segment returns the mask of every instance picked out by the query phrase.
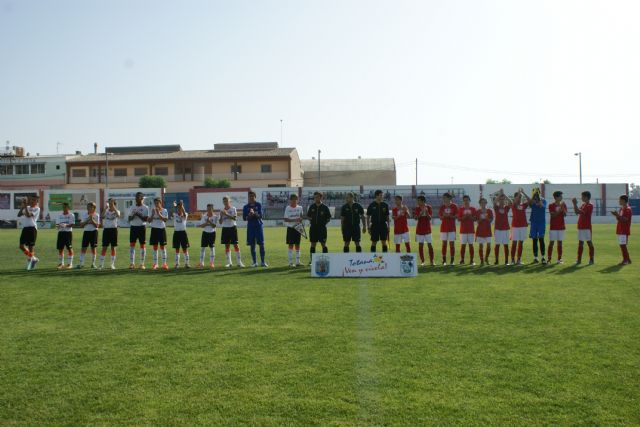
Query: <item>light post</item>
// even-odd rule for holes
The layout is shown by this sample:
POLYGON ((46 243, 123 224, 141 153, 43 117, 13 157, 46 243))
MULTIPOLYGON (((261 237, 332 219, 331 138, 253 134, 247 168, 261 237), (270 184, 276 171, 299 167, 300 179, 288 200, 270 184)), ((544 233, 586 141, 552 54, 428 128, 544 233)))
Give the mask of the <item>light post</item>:
POLYGON ((579 183, 582 184, 582 153, 580 152, 576 153, 574 155, 579 157, 579 183))
POLYGON ((321 150, 318 150, 318 187, 322 186, 321 185, 321 167, 320 160, 321 150))

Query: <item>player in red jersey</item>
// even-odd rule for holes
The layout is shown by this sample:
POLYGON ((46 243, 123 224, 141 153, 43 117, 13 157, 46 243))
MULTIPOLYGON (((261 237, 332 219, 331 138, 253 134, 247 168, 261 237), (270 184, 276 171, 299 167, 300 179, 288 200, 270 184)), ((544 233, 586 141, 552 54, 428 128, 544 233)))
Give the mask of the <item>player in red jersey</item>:
POLYGON ((591 218, 593 211, 593 206, 590 202, 591 194, 588 190, 581 193, 582 206, 578 207, 576 198, 572 199, 575 214, 579 216, 577 226, 579 243, 576 264, 577 265, 581 264, 582 256, 584 248, 584 242, 586 241, 589 248, 589 265, 594 265, 594 256, 595 250, 592 241, 592 233, 591 218))
POLYGON ((470 205, 470 197, 467 195, 463 195, 463 205, 458 210, 458 220, 460 221, 461 257, 460 264, 464 264, 466 248, 467 244, 469 247, 470 261, 470 265, 475 265, 474 260, 474 248, 473 244, 475 236, 475 231, 476 209, 470 205))
POLYGON ((419 254, 421 261, 421 265, 424 265, 425 260, 424 251, 424 243, 426 242, 428 246, 430 265, 434 265, 434 252, 432 244, 432 232, 431 228, 432 208, 430 205, 426 204, 426 197, 421 195, 417 197, 417 207, 415 208, 413 217, 417 220, 416 233, 416 241, 418 244, 419 254))
POLYGON ((440 232, 440 238, 442 242, 442 264, 446 265, 447 242, 449 246, 450 260, 450 264, 454 265, 455 250, 456 228, 457 205, 452 202, 452 195, 447 192, 443 194, 443 203, 439 209, 439 218, 441 219, 440 232))
POLYGON ((509 233, 510 231, 509 218, 508 214, 511 207, 511 200, 506 195, 502 189, 500 189, 493 198, 494 211, 495 217, 495 231, 494 229, 495 245, 494 251, 495 257, 495 265, 499 265, 499 250, 501 245, 503 246, 505 262, 507 266, 509 262, 509 233))
POLYGON ((617 218, 617 223, 616 232, 623 258, 622 262, 618 265, 626 265, 631 263, 627 245, 629 239, 632 220, 632 211, 628 204, 628 195, 621 195, 619 199, 620 209, 617 211, 610 212, 617 218))
POLYGON ((550 221, 549 239, 550 239, 548 250, 548 261, 551 262, 553 252, 554 244, 556 241, 558 246, 557 263, 562 264, 563 263, 562 259, 563 243, 565 232, 565 217, 567 214, 567 207, 563 200, 563 193, 560 191, 553 192, 554 202, 549 205, 550 221))
POLYGON ((511 207, 512 216, 511 231, 512 240, 511 253, 511 264, 513 265, 517 264, 521 266, 522 262, 523 243, 526 238, 526 234, 528 224, 526 216, 526 210, 530 203, 530 197, 523 192, 525 191, 521 188, 514 194, 513 203, 511 207), (523 203, 522 201, 523 196, 527 200, 523 203), (516 258, 516 248, 517 250, 517 261, 516 258))
POLYGON ((403 197, 400 195, 395 195, 395 206, 392 210, 392 217, 394 221, 394 241, 397 254, 401 252, 401 243, 404 242, 407 253, 411 252, 409 235, 408 220, 410 214, 407 206, 403 204, 403 197))
POLYGON ((494 215, 492 210, 487 208, 487 200, 484 198, 480 198, 479 202, 480 208, 476 210, 477 225, 476 230, 476 241, 479 246, 479 254, 481 262, 481 266, 488 262, 491 248, 491 240, 492 236, 491 223, 492 225, 494 215), (486 252, 483 251, 483 245, 486 244, 486 252))

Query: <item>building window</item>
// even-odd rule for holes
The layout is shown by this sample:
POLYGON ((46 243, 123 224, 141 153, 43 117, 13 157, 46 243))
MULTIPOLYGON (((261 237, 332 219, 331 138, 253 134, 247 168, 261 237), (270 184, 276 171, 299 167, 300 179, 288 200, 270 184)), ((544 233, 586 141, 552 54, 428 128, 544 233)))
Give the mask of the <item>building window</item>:
POLYGON ((270 188, 275 187, 275 188, 280 187, 286 187, 286 184, 268 184, 269 189, 270 188))
POLYGON ((56 165, 56 170, 60 170, 60 165, 56 165))
POLYGON ((117 177, 126 177, 127 175, 127 169, 125 168, 114 168, 114 176, 117 177))
POLYGON ((134 175, 137 176, 143 176, 147 175, 147 173, 148 169, 145 167, 137 167, 135 168, 134 169, 134 175))
POLYGON ((42 163, 31 164, 31 174, 44 174, 45 172, 45 165, 42 163))
POLYGON ((242 173, 242 166, 240 165, 231 165, 231 173, 242 173))
POLYGON ((155 175, 158 176, 168 176, 168 167, 156 167, 155 170, 155 175))
POLYGON ((272 165, 270 164, 262 164, 261 167, 261 173, 271 173, 272 171, 272 165))
MULTIPOLYGON (((91 171, 91 176, 93 177, 97 177, 99 174, 99 169, 97 168, 92 168, 91 171)), ((101 168, 100 173, 102 176, 106 176, 105 175, 106 170, 102 169, 101 168)))
POLYGON ((86 177, 87 173, 86 169, 72 169, 71 171, 72 177, 77 178, 81 178, 86 177))
POLYGON ((13 165, 0 165, 0 175, 13 175, 13 165))
POLYGON ((30 173, 30 165, 28 164, 24 165, 15 165, 15 174, 25 174, 25 175, 30 173))

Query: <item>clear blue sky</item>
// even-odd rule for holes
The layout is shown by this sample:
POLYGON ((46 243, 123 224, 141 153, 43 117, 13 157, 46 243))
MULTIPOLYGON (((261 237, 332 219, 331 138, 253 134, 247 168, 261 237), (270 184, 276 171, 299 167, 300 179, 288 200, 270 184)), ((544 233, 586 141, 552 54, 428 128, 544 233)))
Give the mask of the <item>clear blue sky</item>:
POLYGON ((56 1, 0 0, 0 138, 33 152, 54 153, 59 140, 62 152, 91 151, 94 140, 103 146, 180 143, 185 149, 211 148, 215 142, 280 141, 280 119, 284 120, 283 146, 296 146, 304 159, 315 155, 320 148, 324 158, 393 157, 397 160, 399 184, 414 182, 413 159, 418 158, 420 183, 483 182, 488 178, 508 178, 521 183, 547 177, 554 182, 577 182, 577 151, 582 151, 586 181, 639 182, 640 123, 640 1, 592 1, 484 1, 480 0, 402 1, 133 1, 56 1))

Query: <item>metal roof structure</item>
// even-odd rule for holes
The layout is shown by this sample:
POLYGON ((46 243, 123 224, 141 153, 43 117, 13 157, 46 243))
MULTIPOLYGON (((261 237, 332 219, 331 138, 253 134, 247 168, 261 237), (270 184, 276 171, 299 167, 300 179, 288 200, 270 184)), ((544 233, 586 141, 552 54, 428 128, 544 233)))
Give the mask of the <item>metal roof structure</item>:
MULTIPOLYGON (((345 172, 352 171, 396 171, 394 158, 358 158, 354 159, 320 159, 320 168, 321 172, 334 172, 341 171, 345 172)), ((318 159, 307 159, 301 160, 301 164, 303 171, 317 171, 318 167, 318 159)))

